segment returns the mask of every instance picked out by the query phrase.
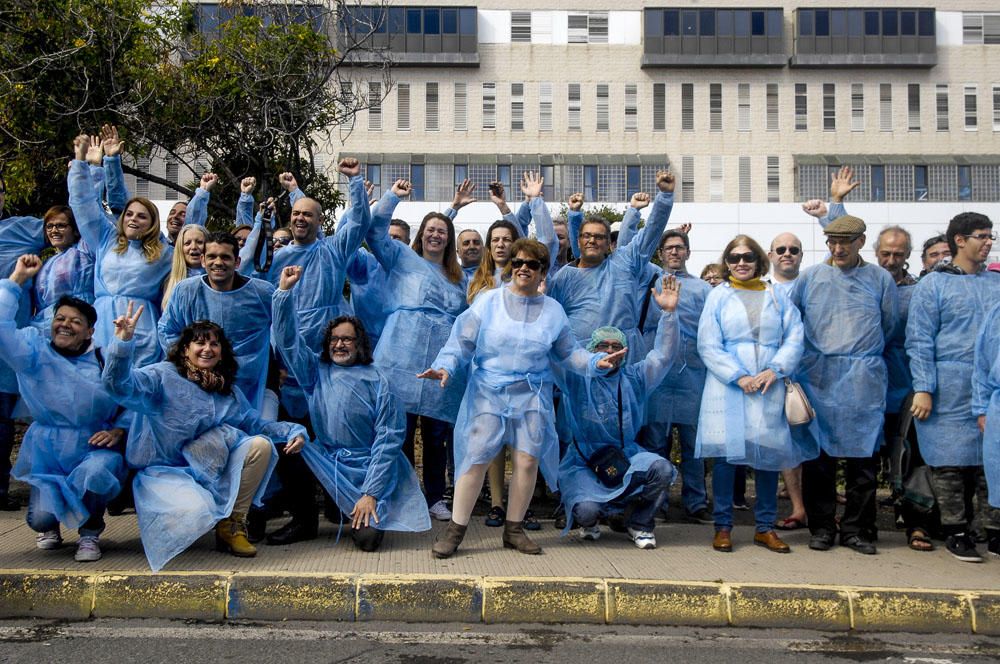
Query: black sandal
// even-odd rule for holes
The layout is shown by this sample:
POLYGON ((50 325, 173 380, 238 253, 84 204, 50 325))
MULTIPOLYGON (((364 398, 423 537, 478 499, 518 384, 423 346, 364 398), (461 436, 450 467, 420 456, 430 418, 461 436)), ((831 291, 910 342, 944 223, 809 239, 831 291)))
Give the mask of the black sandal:
POLYGON ((524 530, 537 531, 541 529, 541 525, 531 510, 528 510, 525 515, 522 526, 524 530))
POLYGON ((934 544, 927 532, 920 528, 914 528, 908 535, 908 546, 913 550, 923 552, 934 551, 934 544))
POLYGON ((506 510, 501 506, 493 506, 490 510, 485 520, 485 525, 491 527, 499 527, 503 526, 506 519, 506 510))

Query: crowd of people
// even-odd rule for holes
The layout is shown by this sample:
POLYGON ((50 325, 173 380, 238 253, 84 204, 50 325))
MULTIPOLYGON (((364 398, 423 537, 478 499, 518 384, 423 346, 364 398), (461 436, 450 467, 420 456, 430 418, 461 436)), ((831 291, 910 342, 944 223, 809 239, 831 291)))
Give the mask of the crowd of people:
POLYGON ((552 219, 538 173, 524 173, 519 186, 525 201, 512 213, 500 182, 488 187, 500 217, 485 234, 454 226, 460 210, 475 199, 475 186, 466 180, 446 213, 428 212, 415 232, 393 213, 412 188, 399 179, 376 201, 356 159, 339 161, 351 197, 332 235, 322 233, 323 210, 287 172, 278 176, 292 209, 285 221, 270 200, 256 204, 254 178, 243 179, 232 232, 210 232, 204 227, 216 175, 204 173, 194 197, 171 208, 162 233, 156 205, 126 192, 118 131, 106 125, 97 136, 78 136, 68 174, 69 204, 52 206, 43 216, 0 219, 0 360, 0 508, 20 509, 8 493, 15 417, 31 418, 11 474, 31 487, 26 519, 41 550, 61 547, 61 527, 78 529, 76 561, 98 561, 105 516, 134 503, 143 548, 154 572, 213 529, 218 550, 253 557, 259 542, 284 545, 317 538, 321 505, 361 551, 377 551, 386 531, 423 531, 442 520, 431 553, 445 559, 459 550, 486 481, 490 503, 485 525, 502 528, 502 545, 528 555, 542 552, 528 534, 541 526, 530 508, 539 476, 561 500, 563 533, 594 542, 605 524, 643 549, 656 548, 655 525, 679 474, 685 520, 714 526, 713 550, 733 552, 734 510, 747 509, 746 478, 755 482, 753 543, 776 553, 791 552, 778 531, 809 528, 809 548, 823 552, 838 543, 862 554, 876 554, 879 470, 884 467, 909 548, 928 552, 939 538, 958 560, 981 562, 978 542, 1000 557, 1000 273, 985 265, 997 234, 986 215, 960 213, 922 247, 920 276, 908 273, 913 239, 900 225, 883 228, 872 243, 877 265, 861 258, 869 229, 843 205, 857 183, 849 167, 832 176, 830 201, 807 201, 802 208, 822 225, 829 253, 824 262, 800 271, 803 243, 791 232, 777 235, 766 250, 751 235, 737 235, 698 279, 687 271, 690 226, 666 229, 674 201, 675 175, 658 172, 655 192, 634 194, 616 231, 605 218, 585 215, 583 195, 571 195, 565 219, 552 219), (792 512, 778 518, 779 477, 792 512), (267 521, 286 511, 292 518, 269 533, 267 521), (422 478, 414 471, 418 430, 422 478), (841 461, 845 491, 837 492, 841 461))

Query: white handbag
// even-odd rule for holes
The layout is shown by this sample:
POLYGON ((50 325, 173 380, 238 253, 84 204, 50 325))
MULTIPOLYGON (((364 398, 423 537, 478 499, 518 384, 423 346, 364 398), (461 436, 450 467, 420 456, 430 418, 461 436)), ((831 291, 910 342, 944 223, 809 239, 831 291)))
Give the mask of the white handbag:
POLYGON ((784 378, 784 382, 786 391, 785 398, 785 413, 788 424, 792 426, 807 424, 815 417, 815 413, 802 387, 788 378, 784 378))

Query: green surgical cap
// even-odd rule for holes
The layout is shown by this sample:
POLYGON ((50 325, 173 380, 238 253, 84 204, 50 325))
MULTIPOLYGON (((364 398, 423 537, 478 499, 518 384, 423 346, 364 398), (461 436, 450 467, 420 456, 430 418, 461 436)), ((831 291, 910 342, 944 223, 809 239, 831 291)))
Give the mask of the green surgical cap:
POLYGON ((589 342, 586 348, 589 352, 594 352, 597 345, 603 341, 616 341, 620 343, 624 346, 626 345, 626 338, 623 332, 616 327, 610 326, 604 326, 595 330, 592 334, 589 342))

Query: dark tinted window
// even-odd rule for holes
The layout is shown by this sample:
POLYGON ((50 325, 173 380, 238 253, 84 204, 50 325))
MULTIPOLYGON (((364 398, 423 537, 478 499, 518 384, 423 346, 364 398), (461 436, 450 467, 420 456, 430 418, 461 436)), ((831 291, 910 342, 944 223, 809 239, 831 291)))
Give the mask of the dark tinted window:
POLYGON ((904 11, 900 13, 900 34, 906 36, 916 36, 916 12, 912 11, 904 11))
POLYGON ((715 10, 701 10, 699 13, 699 34, 702 36, 713 36, 716 34, 715 27, 715 10))
POLYGON ((878 165, 872 165, 870 168, 871 190, 871 200, 876 201, 885 201, 885 173, 884 166, 878 165))
POLYGON ((765 36, 765 11, 753 11, 751 14, 751 27, 753 36, 765 36))
POLYGON ((865 36, 880 36, 880 12, 876 10, 877 11, 865 11, 864 14, 865 36))
POLYGON ((919 28, 919 36, 935 36, 935 12, 932 10, 922 10, 918 12, 919 28))
POLYGON ((799 10, 798 13, 799 31, 799 35, 804 36, 812 36, 814 33, 814 12, 811 10, 799 10))
POLYGON ((388 21, 390 34, 402 34, 404 30, 405 13, 403 8, 390 8, 388 21))
POLYGON ((407 23, 407 34, 420 34, 422 31, 422 10, 418 9, 406 9, 407 23))
POLYGON ((895 10, 883 10, 883 30, 882 32, 883 36, 898 36, 898 12, 895 10))
POLYGON ((428 35, 436 35, 440 34, 440 10, 436 9, 424 9, 424 33, 428 35))
POLYGON ((829 10, 816 10, 815 15, 815 36, 830 36, 830 14, 829 10))
POLYGON ((679 25, 679 12, 675 10, 669 10, 665 12, 664 21, 664 36, 677 36, 680 34, 679 25))
POLYGON ((458 9, 444 9, 442 13, 443 23, 443 33, 452 35, 458 33, 458 9))
POLYGON ((681 13, 683 35, 688 36, 697 36, 697 13, 694 11, 685 11, 681 13))

